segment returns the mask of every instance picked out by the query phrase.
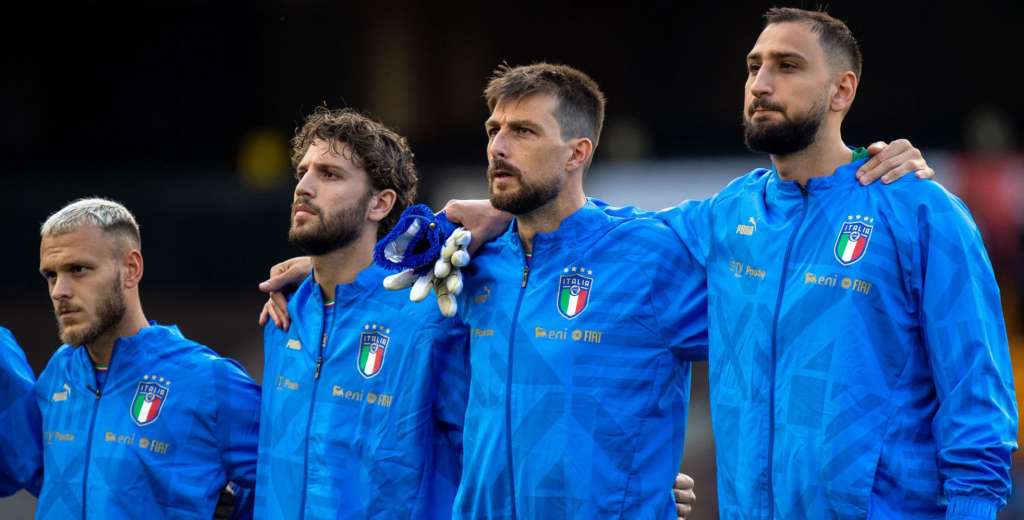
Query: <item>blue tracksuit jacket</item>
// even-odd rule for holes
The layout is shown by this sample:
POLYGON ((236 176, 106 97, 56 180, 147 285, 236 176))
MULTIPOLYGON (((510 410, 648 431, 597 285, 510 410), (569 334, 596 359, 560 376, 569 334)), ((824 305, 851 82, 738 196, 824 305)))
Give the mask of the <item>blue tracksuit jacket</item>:
POLYGON ((505 234, 482 246, 465 273, 465 288, 460 296, 459 314, 471 328, 471 383, 464 435, 464 470, 455 505, 456 518, 622 518, 627 519, 676 518, 670 490, 681 456, 690 384, 690 360, 707 356, 705 278, 667 226, 653 219, 621 219, 608 217, 590 202, 562 222, 557 231, 536 235, 528 267, 514 221, 505 234))
MULTIPOLYGON (((255 486, 258 426, 259 388, 237 363, 183 337, 176 327, 151 324, 133 336, 116 340, 105 384, 98 389, 93 365, 85 348, 64 345, 56 352, 41 375, 34 391, 43 417, 44 482, 35 513, 38 519, 63 518, 113 519, 118 518, 180 518, 211 519, 220 491, 229 480, 245 488, 255 486)), ((252 505, 241 504, 236 516, 252 516, 252 505)))
POLYGON ((753 170, 707 201, 685 203, 660 214, 695 252, 708 272, 710 341, 709 379, 717 462, 719 510, 722 518, 991 518, 1009 494, 1010 453, 1016 448, 1017 416, 1008 348, 997 285, 979 233, 964 203, 937 184, 908 176, 893 185, 860 186, 853 175, 864 159, 860 154, 829 177, 812 178, 805 189, 767 169, 753 170))
POLYGON ((24 488, 34 495, 38 495, 42 480, 42 450, 40 432, 41 418, 32 391, 35 380, 34 375, 14 337, 7 329, 0 327, 0 426, 0 492, 0 496, 8 496, 24 488))
POLYGON ((290 328, 284 332, 269 322, 265 329, 265 356, 256 515, 265 519, 410 519, 449 518, 460 468, 461 433, 467 383, 466 329, 455 319, 444 319, 433 303, 412 304, 406 292, 387 291, 381 284, 387 272, 373 265, 361 272, 351 284, 338 285, 334 305, 325 309, 321 289, 310 275, 289 300, 290 328))

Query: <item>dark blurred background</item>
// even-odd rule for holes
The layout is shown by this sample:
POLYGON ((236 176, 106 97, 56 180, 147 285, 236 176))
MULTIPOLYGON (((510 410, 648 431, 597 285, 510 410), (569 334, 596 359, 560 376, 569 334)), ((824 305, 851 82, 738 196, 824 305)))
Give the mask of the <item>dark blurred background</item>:
MULTIPOLYGON (((614 8, 584 3, 323 2, 298 0, 262 3, 158 2, 144 9, 78 5, 24 11, 6 7, 0 22, 0 217, 4 255, 0 255, 0 323, 14 331, 38 373, 58 343, 44 283, 38 274, 38 227, 49 214, 77 197, 97 195, 118 199, 134 211, 142 227, 146 271, 142 294, 149 318, 180 325, 186 334, 242 361, 257 379, 261 374, 261 335, 255 321, 263 299, 256 286, 271 265, 296 253, 285 241, 292 184, 288 164, 288 138, 304 116, 319 104, 361 108, 408 136, 418 156, 422 200, 437 206, 449 198, 483 194, 485 106, 480 93, 490 72, 500 63, 563 62, 584 69, 600 83, 609 99, 606 128, 587 190, 612 201, 658 207, 713 193, 731 178, 768 161, 743 149, 740 122, 745 55, 762 27, 761 13, 774 2, 631 2, 614 8)), ((1024 382, 1022 327, 1024 168, 1018 131, 1024 127, 1024 71, 1019 32, 1024 13, 1020 3, 975 1, 948 10, 930 2, 833 2, 829 12, 847 21, 861 43, 866 62, 857 100, 843 131, 848 145, 906 137, 922 148, 943 183, 969 203, 983 231, 1002 289, 1019 382, 1024 382)), ((684 470, 696 476, 699 501, 692 518, 715 518, 714 477, 704 366, 697 366, 684 470)), ((31 499, 0 500, 0 517, 30 515, 31 499)), ((788 2, 783 4, 815 9, 817 2, 788 2)))

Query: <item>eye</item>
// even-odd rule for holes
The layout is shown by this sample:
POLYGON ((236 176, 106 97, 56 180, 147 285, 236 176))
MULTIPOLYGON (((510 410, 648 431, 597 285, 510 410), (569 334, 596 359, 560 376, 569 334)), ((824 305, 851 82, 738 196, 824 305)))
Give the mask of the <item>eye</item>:
POLYGON ((520 135, 529 135, 534 133, 533 130, 525 127, 519 127, 516 129, 516 133, 520 135))
POLYGON ((325 179, 334 179, 341 178, 339 174, 331 170, 323 170, 323 172, 321 176, 325 179))
POLYGON ((496 127, 491 127, 486 130, 486 133, 489 138, 493 138, 498 132, 498 128, 496 127))
POLYGON ((752 63, 748 63, 747 66, 748 73, 752 75, 757 73, 758 72, 760 68, 760 64, 752 63))
POLYGON ((293 176, 296 181, 300 181, 306 172, 306 170, 304 169, 299 169, 294 172, 293 176))
POLYGON ((796 64, 789 62, 783 62, 780 66, 781 71, 782 70, 793 70, 797 68, 796 64))
POLYGON ((56 279, 56 273, 52 271, 45 271, 41 273, 44 278, 48 281, 52 281, 56 279))
POLYGON ((73 265, 68 270, 71 274, 78 275, 86 273, 89 269, 87 267, 79 265, 73 265))

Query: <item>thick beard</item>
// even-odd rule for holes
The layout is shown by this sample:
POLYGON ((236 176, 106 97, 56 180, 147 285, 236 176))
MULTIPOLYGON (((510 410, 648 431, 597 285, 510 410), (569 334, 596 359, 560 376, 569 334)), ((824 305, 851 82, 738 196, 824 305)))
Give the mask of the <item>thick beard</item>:
POLYGON ((521 173, 518 177, 520 186, 517 190, 510 192, 496 193, 491 188, 489 199, 494 208, 516 215, 526 215, 538 209, 557 197, 560 192, 560 183, 558 178, 553 178, 548 182, 528 185, 521 173))
POLYGON ((325 216, 321 207, 316 215, 319 225, 307 231, 301 231, 291 228, 288 237, 289 243, 297 247, 309 256, 322 256, 348 245, 358 238, 362 230, 366 213, 372 195, 369 191, 360 202, 353 206, 342 208, 325 216))
POLYGON ((824 103, 815 103, 807 113, 775 123, 754 124, 747 114, 743 119, 745 145, 753 152, 767 153, 778 156, 783 156, 802 151, 815 142, 818 132, 826 113, 826 107, 824 103))
POLYGON ((110 285, 108 291, 97 307, 96 312, 96 319, 92 326, 81 332, 75 333, 64 330, 58 318, 58 330, 61 341, 72 346, 90 345, 103 335, 122 321, 126 312, 126 307, 121 287, 122 278, 119 273, 114 283, 110 285))

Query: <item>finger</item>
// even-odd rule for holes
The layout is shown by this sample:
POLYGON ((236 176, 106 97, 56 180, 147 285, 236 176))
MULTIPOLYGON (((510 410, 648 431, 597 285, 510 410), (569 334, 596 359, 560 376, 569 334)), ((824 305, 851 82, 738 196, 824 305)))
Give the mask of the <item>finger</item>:
POLYGON ((883 160, 871 169, 864 170, 859 179, 863 185, 867 185, 877 180, 900 165, 903 161, 903 159, 899 157, 890 157, 890 158, 883 160))
POLYGON ((696 498, 696 494, 691 490, 686 490, 674 489, 673 493, 676 503, 680 503, 691 504, 695 502, 696 498))
POLYGON ((870 157, 876 155, 887 147, 889 145, 884 141, 877 141, 867 146, 866 149, 870 157))
POLYGON ((279 316, 276 314, 273 303, 269 301, 265 305, 265 311, 269 316, 276 326, 283 329, 282 323, 279 316))
POLYGON ((276 315, 280 318, 282 323, 280 326, 283 330, 287 330, 290 325, 290 317, 288 311, 288 304, 287 300, 282 293, 278 292, 270 293, 270 302, 274 309, 276 315))
POLYGON ((925 179, 931 179, 936 175, 933 169, 929 167, 925 167, 924 169, 919 170, 914 173, 918 178, 925 179))
POLYGON ((684 504, 676 504, 676 508, 677 518, 681 519, 685 519, 685 518, 691 511, 691 506, 684 504))
POLYGON ((884 184, 888 184, 895 181, 908 174, 922 169, 927 167, 923 159, 914 159, 903 162, 886 173, 881 179, 884 184))
POLYGON ((676 475, 674 488, 677 490, 689 490, 694 488, 694 481, 688 474, 679 473, 676 475))
POLYGON ((856 171, 856 178, 860 179, 865 171, 872 169, 883 159, 878 159, 878 154, 882 152, 888 145, 883 141, 877 141, 866 147, 870 158, 856 171))
POLYGON ((269 304, 269 302, 266 302, 261 310, 258 322, 260 327, 265 326, 269 317, 270 317, 270 313, 267 307, 269 304))

